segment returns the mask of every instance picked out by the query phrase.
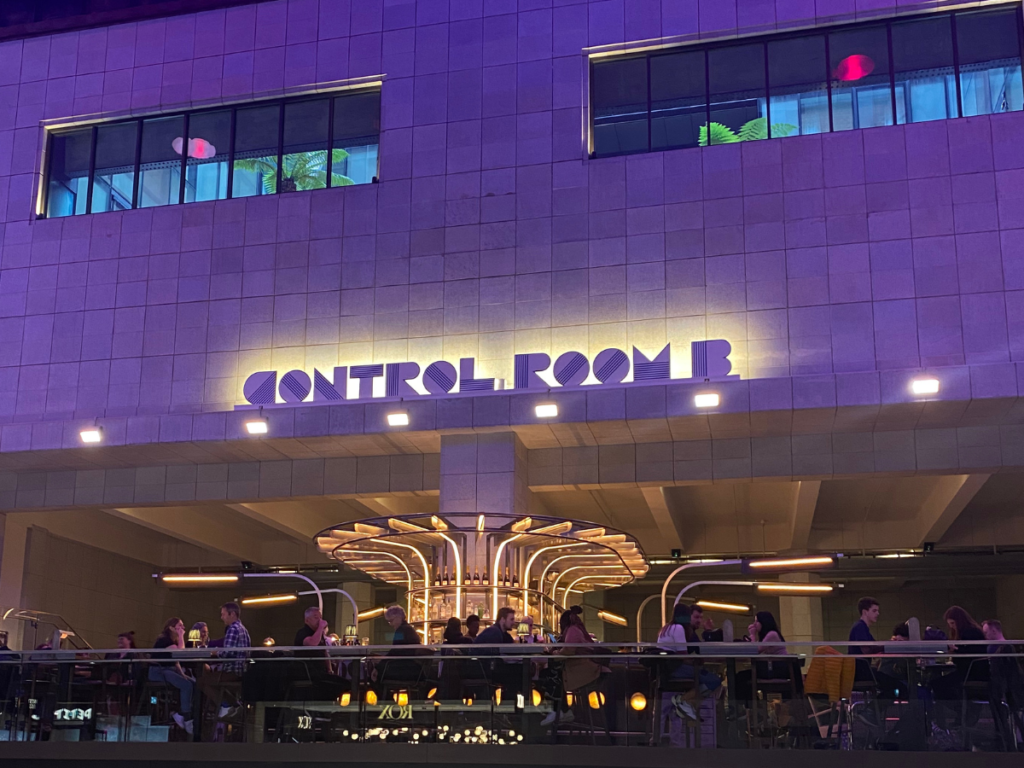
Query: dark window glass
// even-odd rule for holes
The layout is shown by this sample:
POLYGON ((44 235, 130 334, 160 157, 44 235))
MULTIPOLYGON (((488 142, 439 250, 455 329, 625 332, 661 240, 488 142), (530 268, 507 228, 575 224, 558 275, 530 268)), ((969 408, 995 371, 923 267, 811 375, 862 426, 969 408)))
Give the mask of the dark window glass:
POLYGON ((710 89, 711 122, 710 143, 705 136, 701 136, 701 144, 717 144, 768 138, 766 103, 767 99, 764 60, 764 45, 760 43, 710 49, 708 58, 710 89))
POLYGON ((48 163, 49 180, 47 192, 47 217, 58 217, 85 214, 86 210, 88 177, 92 140, 92 128, 85 128, 66 132, 54 134, 51 139, 48 163))
POLYGON ((181 157, 184 129, 184 117, 178 116, 148 119, 143 121, 138 207, 143 208, 179 203, 181 164, 181 157))
POLYGON ((647 112, 648 90, 646 56, 595 62, 592 69, 593 85, 593 149, 595 156, 615 155, 648 150, 648 127, 647 112))
POLYGON ((896 92, 896 119, 898 124, 922 122, 957 117, 956 86, 953 67, 953 52, 951 18, 948 14, 931 18, 891 24, 892 45, 896 92))
POLYGON ((893 117, 887 31, 885 26, 871 26, 834 32, 829 35, 829 68, 831 81, 833 130, 839 131, 893 125, 893 117))
POLYGON ((228 164, 230 140, 231 114, 227 110, 194 114, 190 117, 185 196, 186 202, 217 200, 227 198, 228 164))
POLYGON ((964 116, 971 116, 1021 110, 1024 106, 1024 92, 1022 88, 1021 61, 1018 23, 1016 9, 1008 8, 994 11, 962 13, 956 15, 956 24, 961 92, 964 116))
POLYGON ((829 131, 828 96, 826 81, 825 40, 823 34, 768 42, 768 49, 771 126, 770 134, 772 138, 795 135, 815 134, 829 131))
POLYGON ((135 120, 131 122, 101 125, 97 127, 95 170, 93 178, 91 209, 93 213, 128 209, 132 208, 135 171, 135 160, 138 124, 135 120))
POLYGON ((702 127, 707 124, 705 54, 704 50, 689 50, 683 52, 651 56, 650 64, 651 116, 651 150, 684 147, 698 146, 702 127))
POLYGON ((241 197, 276 193, 277 189, 280 106, 276 105, 237 109, 236 118, 235 150, 232 187, 232 197, 241 197))
POLYGON ((334 111, 331 186, 345 186, 353 184, 370 183, 377 175, 380 120, 380 92, 373 92, 341 96, 334 98, 334 111))
POLYGON ((280 191, 285 192, 326 188, 329 115, 330 102, 326 99, 321 100, 293 102, 285 105, 283 162, 280 186, 280 191))

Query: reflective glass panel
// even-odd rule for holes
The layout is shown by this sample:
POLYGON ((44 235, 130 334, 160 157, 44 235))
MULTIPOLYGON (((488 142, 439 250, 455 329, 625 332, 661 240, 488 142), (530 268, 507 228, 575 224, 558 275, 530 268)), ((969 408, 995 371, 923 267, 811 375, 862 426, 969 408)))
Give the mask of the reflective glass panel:
POLYGON ((101 125, 97 127, 95 173, 93 178, 91 212, 95 213, 128 209, 132 208, 135 171, 135 160, 138 122, 132 122, 101 125))
POLYGON ((179 116, 148 119, 143 121, 138 207, 144 208, 178 203, 180 194, 181 154, 184 126, 184 117, 179 116))
POLYGON ((648 131, 647 108, 648 90, 646 57, 630 58, 596 62, 592 69, 593 147, 595 156, 623 154, 648 150, 648 131))
POLYGON ((186 202, 217 200, 227 198, 228 166, 231 118, 229 110, 194 114, 190 117, 185 195, 186 202))
POLYGON ((887 31, 883 25, 835 31, 829 35, 829 69, 831 81, 833 130, 839 131, 893 125, 893 117, 887 31))
POLYGON ((332 175, 330 181, 331 186, 343 186, 370 183, 377 174, 380 121, 380 92, 373 92, 341 96, 334 98, 334 115, 332 151, 332 175))
POLYGON ((1024 93, 1021 80, 1021 60, 1017 12, 1013 8, 986 12, 961 13, 956 15, 956 25, 963 115, 970 116, 1015 111, 1024 109, 1024 93))
POLYGON ((829 131, 828 98, 826 83, 825 36, 815 35, 768 42, 768 60, 770 96, 771 127, 770 134, 772 138, 796 135, 816 134, 829 131))
POLYGON ((322 100, 294 102, 285 105, 283 164, 280 185, 280 192, 326 188, 329 111, 330 102, 326 99, 322 100))
POLYGON ((233 170, 232 195, 234 198, 277 193, 278 159, 278 145, 280 105, 273 105, 239 109, 236 114, 235 152, 233 170))
POLYGON ((86 214, 88 173, 92 140, 92 128, 85 128, 52 135, 48 164, 47 217, 53 217, 86 214))
POLYGON ((651 121, 651 150, 698 146, 702 127, 707 124, 705 57, 704 50, 690 50, 677 53, 654 55, 650 59, 651 121))
MULTIPOLYGON (((745 45, 711 49, 708 58, 710 89, 711 120, 710 143, 715 144, 768 138, 767 113, 766 109, 767 101, 763 43, 745 45)), ((706 136, 701 136, 701 145, 707 144, 706 136)))
POLYGON ((922 122, 957 117, 956 86, 954 74, 951 16, 943 16, 893 24, 891 28, 893 59, 896 89, 897 124, 922 122))

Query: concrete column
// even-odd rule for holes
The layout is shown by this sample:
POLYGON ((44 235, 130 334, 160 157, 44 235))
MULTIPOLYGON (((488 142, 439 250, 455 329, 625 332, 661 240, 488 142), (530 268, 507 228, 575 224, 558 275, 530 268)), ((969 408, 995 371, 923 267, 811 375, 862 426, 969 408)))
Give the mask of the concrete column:
POLYGON ((515 432, 441 435, 441 441, 439 510, 445 514, 472 513, 526 515, 529 509, 528 462, 527 451, 515 432))
MULTIPOLYGON (((795 643, 812 641, 816 642, 825 640, 822 609, 822 598, 809 596, 787 596, 779 595, 779 623, 788 644, 790 652, 797 653, 804 652, 811 656, 814 648, 808 647, 801 648, 793 645, 795 643)), ((797 583, 816 583, 820 581, 817 574, 785 574, 779 580, 797 583)))
MULTIPOLYGON (((25 608, 22 604, 22 595, 25 569, 27 560, 28 528, 16 514, 0 515, 0 616, 10 608, 25 608)), ((16 620, 0 621, 0 631, 8 632, 8 645, 13 650, 22 650, 24 622, 16 620)))

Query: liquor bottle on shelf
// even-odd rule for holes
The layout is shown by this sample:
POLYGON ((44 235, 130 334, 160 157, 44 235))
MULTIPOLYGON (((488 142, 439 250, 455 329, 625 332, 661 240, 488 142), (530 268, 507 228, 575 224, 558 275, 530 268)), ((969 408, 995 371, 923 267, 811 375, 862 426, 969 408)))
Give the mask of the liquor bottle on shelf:
POLYGON ((510 568, 506 565, 504 580, 503 585, 507 587, 511 586, 510 568))
POLYGON ((438 587, 442 585, 441 576, 439 572, 435 577, 434 586, 438 587))
POLYGON ((469 570, 467 569, 464 580, 464 585, 469 585, 473 583, 471 574, 469 570))
POLYGON ((520 587, 519 586, 519 582, 518 575, 514 573, 512 581, 512 586, 516 588, 520 587))
POLYGON ((472 583, 474 585, 481 585, 481 580, 479 571, 475 571, 473 576, 472 583))
POLYGON ((481 584, 486 585, 489 583, 486 569, 485 569, 482 575, 481 580, 481 584))

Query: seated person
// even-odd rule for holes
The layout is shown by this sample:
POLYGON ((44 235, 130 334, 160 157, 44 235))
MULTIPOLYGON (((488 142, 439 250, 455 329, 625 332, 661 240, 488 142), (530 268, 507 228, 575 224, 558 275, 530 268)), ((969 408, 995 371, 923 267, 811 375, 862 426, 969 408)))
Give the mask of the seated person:
POLYGON ((350 689, 349 683, 337 675, 326 648, 331 642, 328 636, 328 624, 322 617, 321 609, 314 605, 305 610, 303 626, 296 632, 293 645, 314 648, 325 648, 321 651, 296 651, 296 657, 321 660, 309 662, 306 666, 317 693, 314 699, 334 699, 350 689))
POLYGON ((1024 674, 1021 669, 1019 659, 1011 655, 1016 653, 1014 647, 1006 642, 1000 621, 993 619, 984 621, 982 626, 985 639, 989 641, 987 652, 995 656, 989 659, 990 676, 989 691, 995 726, 1004 746, 1008 751, 1017 748, 1014 726, 1024 734, 1024 723, 1021 713, 1024 708, 1024 674))
MULTIPOLYGON (((754 621, 748 626, 748 634, 745 641, 759 644, 758 653, 765 655, 785 655, 787 651, 784 638, 772 613, 767 611, 756 613, 754 621)), ((792 668, 790 661, 780 660, 771 661, 754 661, 754 667, 759 681, 768 680, 790 679, 792 668)), ((753 680, 752 670, 742 670, 736 673, 736 699, 751 705, 754 699, 753 680)))
MULTIPOLYGON (((908 664, 911 660, 907 658, 882 658, 878 668, 879 673, 899 682, 902 690, 906 690, 908 686, 909 673, 908 664)), ((905 622, 896 625, 892 631, 891 642, 901 643, 909 641, 910 637, 909 627, 905 622)))
POLYGON ((195 683, 193 679, 185 674, 179 662, 173 659, 172 650, 183 650, 185 646, 185 629, 181 618, 172 617, 165 623, 163 631, 154 643, 154 649, 167 649, 164 653, 151 653, 152 661, 149 666, 148 677, 149 681, 166 683, 179 690, 180 698, 179 712, 172 713, 172 720, 189 734, 193 734, 193 724, 191 711, 193 694, 195 683))
MULTIPOLYGON (((985 653, 987 647, 980 645, 968 645, 958 641, 979 641, 985 639, 981 626, 961 606, 952 606, 945 612, 944 617, 950 632, 950 640, 955 641, 951 647, 954 657, 954 670, 932 681, 931 686, 932 692, 937 702, 943 702, 955 721, 960 717, 964 684, 969 674, 972 680, 989 680, 989 672, 987 663, 967 656, 985 653)), ((940 713, 937 719, 941 727, 946 718, 940 713)))
POLYGON ((691 624, 697 634, 698 633, 702 642, 724 642, 724 633, 722 628, 715 628, 713 620, 709 617, 705 618, 703 614, 703 607, 694 604, 691 608, 691 624))
POLYGON ((405 610, 396 605, 386 609, 384 618, 394 631, 392 641, 393 649, 387 653, 387 657, 398 657, 402 660, 388 660, 380 662, 372 674, 373 680, 388 681, 415 682, 421 677, 422 665, 418 662, 400 658, 419 655, 422 650, 422 641, 418 633, 407 620, 405 610), (420 646, 420 648, 413 648, 408 646, 420 646))
MULTIPOLYGON (((683 603, 679 603, 674 606, 672 621, 660 630, 657 641, 659 648, 675 655, 699 654, 699 649, 690 647, 688 643, 699 642, 691 622, 693 609, 683 603)), ((671 660, 677 663, 667 663, 662 665, 662 670, 667 673, 669 680, 692 680, 697 677, 698 685, 693 693, 700 695, 717 691, 722 685, 721 679, 711 671, 701 668, 698 674, 694 665, 677 660, 671 660)), ((673 697, 673 705, 681 716, 697 720, 696 711, 691 702, 685 697, 673 697)))

